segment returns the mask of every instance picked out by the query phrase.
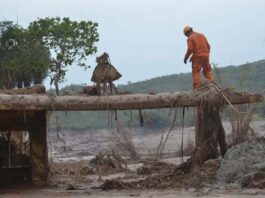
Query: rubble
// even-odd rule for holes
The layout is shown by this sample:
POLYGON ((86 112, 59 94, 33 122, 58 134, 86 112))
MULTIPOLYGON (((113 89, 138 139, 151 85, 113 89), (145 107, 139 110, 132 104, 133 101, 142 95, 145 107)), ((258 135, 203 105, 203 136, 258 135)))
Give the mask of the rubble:
MULTIPOLYGON (((219 167, 219 160, 209 160, 205 162, 202 166, 198 166, 194 168, 191 166, 192 158, 187 161, 177 166, 174 164, 169 164, 165 166, 165 164, 158 169, 157 170, 157 166, 153 166, 156 171, 149 168, 148 170, 145 165, 137 170, 138 173, 145 174, 145 178, 139 176, 132 181, 126 181, 121 178, 114 179, 110 180, 106 180, 99 188, 104 190, 117 189, 157 189, 180 188, 201 188, 216 181, 215 175, 217 170, 219 167)), ((157 164, 161 164, 161 162, 157 162, 157 164)))
POLYGON ((265 188, 265 137, 260 137, 235 146, 230 149, 226 154, 224 158, 221 160, 221 164, 217 174, 218 181, 221 183, 236 184, 242 187, 259 188, 265 188))
POLYGON ((123 170, 127 170, 127 163, 125 159, 118 154, 115 150, 110 150, 112 151, 107 151, 98 153, 94 158, 90 160, 90 165, 97 168, 101 168, 104 167, 104 170, 107 171, 112 170, 114 169, 118 171, 123 170))
POLYGON ((156 161, 152 161, 148 160, 144 162, 143 166, 140 167, 136 170, 138 175, 150 175, 156 173, 160 173, 166 170, 166 171, 173 170, 177 167, 172 164, 166 163, 167 162, 156 161))

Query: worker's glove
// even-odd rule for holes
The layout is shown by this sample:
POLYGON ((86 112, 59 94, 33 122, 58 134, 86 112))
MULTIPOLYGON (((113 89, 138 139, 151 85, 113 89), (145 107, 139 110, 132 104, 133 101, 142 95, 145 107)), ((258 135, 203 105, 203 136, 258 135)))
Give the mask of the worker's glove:
POLYGON ((187 58, 184 58, 184 63, 187 64, 187 58))

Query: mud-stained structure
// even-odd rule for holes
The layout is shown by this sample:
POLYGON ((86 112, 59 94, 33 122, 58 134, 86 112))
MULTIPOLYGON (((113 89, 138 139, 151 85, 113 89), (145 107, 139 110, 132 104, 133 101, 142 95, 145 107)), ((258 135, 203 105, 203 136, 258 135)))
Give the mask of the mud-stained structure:
POLYGON ((0 120, 1 146, 0 156, 1 154, 0 183, 5 184, 21 182, 32 182, 39 185, 45 185, 47 180, 48 172, 47 139, 46 110, 36 111, 3 110, 2 110, 0 112, 0 120))
POLYGON ((250 103, 259 102, 263 101, 263 96, 259 94, 242 93, 220 88, 214 83, 208 82, 197 91, 178 92, 151 94, 137 94, 96 96, 79 95, 63 96, 52 96, 44 93, 42 86, 41 88, 32 92, 28 89, 25 91, 18 90, 14 92, 6 91, 0 91, 0 183, 12 183, 20 181, 25 181, 40 185, 47 185, 48 171, 47 132, 47 113, 53 111, 85 111, 112 110, 139 110, 144 109, 190 107, 198 107, 198 129, 196 132, 196 146, 201 148, 198 152, 194 154, 194 159, 197 164, 201 164, 204 160, 218 157, 218 142, 223 156, 224 152, 224 145, 223 138, 224 133, 219 112, 221 106, 226 105, 250 103), (203 125, 209 118, 212 122, 210 126, 203 125), (211 150, 210 150, 202 144, 206 141, 211 150))
MULTIPOLYGON (((9 106, 9 108, 1 106, 0 111, 0 184, 3 185, 24 182, 32 182, 39 185, 45 185, 47 180, 48 170, 47 138, 46 111, 45 109, 39 110, 21 110, 19 106, 13 105, 12 100, 1 103, 9 106)), ((36 86, 29 88, 9 90, 1 90, 0 99, 3 96, 9 96, 22 94, 22 97, 28 94, 35 94, 33 95, 45 94, 45 87, 37 84, 36 86)))

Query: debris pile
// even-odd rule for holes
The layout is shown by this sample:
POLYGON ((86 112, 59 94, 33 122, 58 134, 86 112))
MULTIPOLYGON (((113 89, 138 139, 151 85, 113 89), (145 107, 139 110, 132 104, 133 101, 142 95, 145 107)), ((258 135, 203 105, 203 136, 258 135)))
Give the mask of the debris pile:
MULTIPOLYGON (((99 153, 96 157, 82 165, 80 164, 75 167, 77 167, 76 172, 69 168, 67 170, 64 168, 62 174, 72 176, 79 181, 85 182, 90 182, 95 180, 95 175, 98 175, 98 182, 94 184, 100 189, 106 190, 115 189, 125 189, 129 190, 138 189, 156 189, 179 188, 194 188, 199 189, 205 187, 210 189, 231 184, 235 187, 252 188, 265 188, 265 138, 257 138, 233 147, 229 150, 223 159, 213 159, 205 161, 202 165, 196 165, 192 158, 179 165, 147 159, 140 161, 143 165, 134 171, 127 171, 127 165, 126 160, 119 155, 115 150, 107 151, 99 153)), ((140 165, 138 160, 136 165, 140 165)), ((130 165, 128 169, 130 170, 130 165)))
POLYGON ((96 157, 90 160, 90 165, 96 168, 97 169, 103 169, 105 170, 103 171, 108 173, 113 171, 114 170, 116 171, 127 170, 127 164, 126 160, 119 155, 115 150, 113 150, 109 151, 101 152, 95 156, 96 157))
POLYGON ((89 161, 85 160, 69 162, 52 162, 50 169, 50 185, 57 185, 55 186, 61 185, 63 186, 75 183, 82 183, 86 185, 93 182, 102 182, 103 180, 102 176, 119 173, 123 172, 127 170, 127 164, 126 160, 122 158, 119 154, 113 150, 109 151, 101 152, 89 161), (99 177, 96 180, 95 176, 99 177))
POLYGON ((103 54, 96 59, 97 65, 94 70, 91 79, 91 81, 96 83, 96 85, 98 93, 101 93, 101 86, 103 83, 103 94, 105 94, 108 92, 107 88, 107 84, 109 85, 110 91, 111 93, 116 92, 117 94, 117 89, 113 83, 114 81, 119 79, 122 76, 117 70, 111 63, 109 57, 109 56, 105 51, 103 54))
POLYGON ((143 166, 140 167, 136 170, 138 175, 149 175, 157 173, 161 174, 162 172, 167 171, 172 171, 178 166, 164 162, 158 161, 152 161, 148 160, 143 163, 143 166))
POLYGON ((119 79, 122 76, 110 62, 109 57, 109 56, 105 51, 101 56, 97 57, 96 62, 98 63, 93 72, 93 74, 90 80, 96 83, 100 82, 101 83, 108 82, 112 82, 119 79))
POLYGON ((100 93, 96 86, 94 85, 92 86, 85 86, 82 91, 82 94, 93 95, 100 95, 100 93))
POLYGON ((50 168, 50 173, 51 177, 65 176, 66 177, 75 177, 77 180, 79 177, 95 174, 95 172, 93 168, 88 165, 84 163, 78 162, 73 162, 71 163, 53 163, 50 168))
MULTIPOLYGON (((120 178, 110 180, 106 180, 99 188, 104 190, 117 189, 148 189, 152 188, 159 189, 165 189, 174 187, 183 188, 200 188, 209 184, 213 184, 216 180, 215 174, 219 167, 219 160, 209 160, 205 162, 202 166, 194 167, 191 166, 192 162, 192 158, 186 162, 178 166, 174 164, 163 165, 160 170, 154 171, 150 170, 144 165, 143 167, 139 168, 137 172, 142 174, 146 174, 146 178, 140 177, 132 181, 124 181, 120 178)), ((155 170, 158 167, 154 166, 155 170)))
POLYGON ((220 182, 231 184, 238 184, 242 187, 257 188, 265 188, 265 137, 260 137, 235 146, 230 149, 226 154, 225 157, 221 160, 221 164, 217 175, 220 182))

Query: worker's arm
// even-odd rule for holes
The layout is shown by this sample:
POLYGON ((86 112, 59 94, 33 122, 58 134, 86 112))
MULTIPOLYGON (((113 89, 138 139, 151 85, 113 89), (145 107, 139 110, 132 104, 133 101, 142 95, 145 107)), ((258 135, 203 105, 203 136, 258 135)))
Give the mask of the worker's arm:
POLYGON ((188 39, 187 42, 187 47, 188 45, 187 51, 184 58, 184 63, 186 64, 188 59, 193 52, 193 49, 194 45, 191 39, 188 39))

